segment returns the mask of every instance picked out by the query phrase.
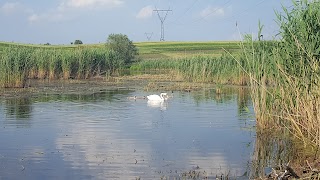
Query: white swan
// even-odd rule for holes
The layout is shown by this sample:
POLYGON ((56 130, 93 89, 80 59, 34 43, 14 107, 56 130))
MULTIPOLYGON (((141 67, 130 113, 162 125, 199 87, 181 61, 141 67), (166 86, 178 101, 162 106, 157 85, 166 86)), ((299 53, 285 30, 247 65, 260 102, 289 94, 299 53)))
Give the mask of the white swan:
POLYGON ((155 95, 148 95, 147 98, 148 100, 153 101, 163 101, 167 99, 167 93, 161 93, 160 96, 158 95, 153 94, 155 95))

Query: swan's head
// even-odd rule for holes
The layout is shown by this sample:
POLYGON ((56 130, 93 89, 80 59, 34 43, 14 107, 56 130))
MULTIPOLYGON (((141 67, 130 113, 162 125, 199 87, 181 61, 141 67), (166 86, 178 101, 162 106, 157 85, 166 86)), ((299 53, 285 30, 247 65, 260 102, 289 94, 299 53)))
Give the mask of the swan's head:
POLYGON ((165 99, 168 99, 168 94, 166 93, 161 93, 160 96, 165 99))

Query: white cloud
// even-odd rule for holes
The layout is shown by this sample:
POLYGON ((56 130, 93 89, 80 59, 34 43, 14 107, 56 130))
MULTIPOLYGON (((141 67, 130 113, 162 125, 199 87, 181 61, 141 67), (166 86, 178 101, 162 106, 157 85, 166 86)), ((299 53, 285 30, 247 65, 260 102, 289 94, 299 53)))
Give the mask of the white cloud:
POLYGON ((62 10, 67 9, 87 9, 104 8, 111 8, 121 6, 125 2, 121 0, 64 0, 60 5, 58 9, 62 10))
POLYGON ((9 14, 17 11, 21 5, 21 4, 16 2, 12 3, 7 2, 7 4, 6 2, 3 6, 2 5, 0 9, 1 11, 2 12, 6 14, 9 14))
POLYGON ((208 18, 223 17, 226 15, 226 12, 224 8, 220 7, 217 7, 209 6, 207 7, 200 12, 200 16, 203 18, 208 18))
POLYGON ((141 19, 146 19, 152 17, 153 8, 150 4, 149 6, 146 6, 142 8, 136 16, 136 18, 141 19))
POLYGON ((30 23, 34 23, 42 21, 49 21, 53 22, 66 21, 70 20, 80 15, 82 11, 90 10, 103 9, 112 9, 110 8, 118 7, 124 4, 124 1, 120 0, 62 0, 62 2, 56 8, 52 9, 51 10, 44 13, 33 14, 27 18, 30 23))
POLYGON ((8 15, 16 13, 28 13, 33 11, 27 8, 22 4, 17 2, 8 2, 6 3, 1 6, 0 7, 0 12, 5 14, 8 15))
POLYGON ((40 16, 36 14, 32 14, 32 15, 28 17, 28 21, 32 23, 38 21, 40 18, 40 16))
POLYGON ((33 24, 34 23, 42 21, 46 21, 55 22, 65 21, 71 18, 61 13, 55 12, 49 12, 51 13, 39 14, 33 14, 28 17, 28 19, 29 23, 33 24))

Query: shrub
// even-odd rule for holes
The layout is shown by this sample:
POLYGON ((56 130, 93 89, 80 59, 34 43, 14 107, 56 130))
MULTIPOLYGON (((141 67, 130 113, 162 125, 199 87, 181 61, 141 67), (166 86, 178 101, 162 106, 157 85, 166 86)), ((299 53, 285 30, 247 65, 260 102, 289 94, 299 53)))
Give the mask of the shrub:
POLYGON ((138 53, 136 46, 133 43, 127 36, 128 35, 118 34, 110 34, 107 39, 106 46, 110 49, 117 53, 119 55, 119 59, 123 61, 126 65, 127 64, 131 63, 134 58, 138 53))

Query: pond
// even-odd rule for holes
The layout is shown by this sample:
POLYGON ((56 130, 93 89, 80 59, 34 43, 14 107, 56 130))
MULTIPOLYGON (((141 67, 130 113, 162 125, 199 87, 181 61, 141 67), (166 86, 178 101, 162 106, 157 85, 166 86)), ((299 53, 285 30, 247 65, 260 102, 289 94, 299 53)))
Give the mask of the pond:
POLYGON ((206 89, 188 92, 180 91, 169 92, 170 98, 162 103, 151 103, 144 99, 131 100, 126 97, 133 96, 141 97, 151 94, 159 94, 160 91, 147 92, 139 89, 125 89, 103 90, 94 93, 38 94, 33 96, 4 98, 0 99, 0 179, 132 179, 191 178, 196 177, 200 178, 222 176, 238 177, 236 179, 248 179, 255 139, 255 122, 251 103, 247 88, 230 87, 218 94, 214 89, 206 89))

